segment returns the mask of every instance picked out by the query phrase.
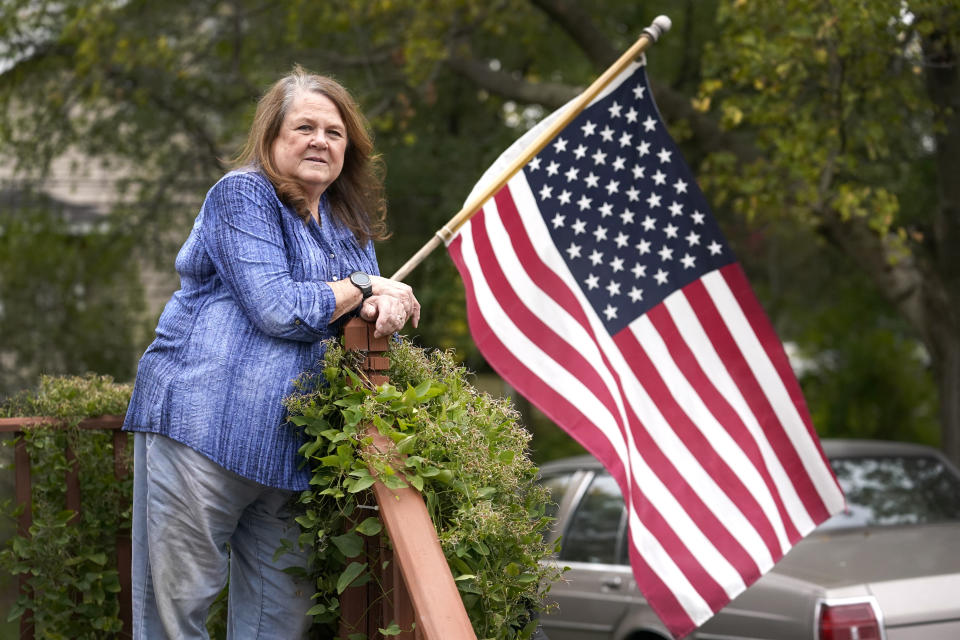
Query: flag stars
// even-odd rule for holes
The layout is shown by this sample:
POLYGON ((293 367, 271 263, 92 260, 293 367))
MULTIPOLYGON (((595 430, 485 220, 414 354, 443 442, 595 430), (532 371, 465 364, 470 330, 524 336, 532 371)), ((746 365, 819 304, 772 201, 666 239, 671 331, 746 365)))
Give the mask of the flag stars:
POLYGON ((634 266, 631 271, 636 279, 638 279, 642 277, 646 277, 646 265, 636 262, 634 266))
POLYGON ((677 238, 679 228, 670 223, 664 228, 664 232, 667 238, 677 238))
POLYGON ((591 273, 584 282, 589 291, 599 287, 599 278, 595 275, 591 273))
POLYGON ((638 85, 633 88, 634 95, 637 100, 641 100, 644 98, 645 90, 646 88, 640 85, 638 85))
POLYGON ((564 226, 565 218, 566 216, 557 213, 551 221, 554 229, 556 229, 564 226))
POLYGON ((600 213, 602 218, 609 217, 613 215, 613 206, 608 202, 604 202, 599 208, 600 213))
POLYGON ((642 301, 643 291, 644 290, 636 288, 634 285, 628 293, 629 296, 632 302, 636 303, 642 301))
POLYGON ((585 233, 586 222, 578 218, 571 226, 571 228, 576 236, 585 233))
POLYGON ((606 156, 607 154, 598 149, 591 157, 596 165, 606 164, 606 156))
POLYGON ((664 185, 666 181, 666 176, 663 172, 658 169, 656 173, 652 176, 651 176, 654 181, 655 185, 664 185))
POLYGON ((594 134, 597 125, 588 120, 581 128, 581 130, 583 133, 584 137, 589 137, 594 134))
POLYGON ((577 179, 580 170, 575 167, 572 167, 568 170, 564 174, 568 182, 570 182, 577 179))
POLYGON ((661 268, 654 274, 654 278, 657 282, 658 285, 664 285, 668 280, 668 273, 661 268))
POLYGON ((590 188, 594 188, 598 187, 599 181, 599 177, 592 172, 584 179, 586 187, 590 188))
POLYGON ((540 157, 534 157, 529 164, 528 162, 527 168, 532 171, 536 171, 540 169, 541 159, 540 157))
POLYGON ((631 186, 631 188, 626 192, 628 197, 629 201, 634 202, 639 201, 640 191, 635 187, 631 186))
POLYGON ((598 243, 602 241, 607 239, 607 228, 598 225, 596 229, 595 229, 593 233, 598 243))
POLYGON ((627 147, 631 145, 633 135, 625 132, 619 137, 619 143, 621 147, 627 147))
POLYGON ((592 199, 587 197, 584 195, 576 202, 582 212, 587 209, 591 206, 592 199))
POLYGON ((661 250, 657 252, 661 259, 661 261, 665 262, 673 259, 673 250, 665 245, 661 249, 661 250))
POLYGON ((585 156, 587 151, 587 147, 581 144, 575 148, 573 152, 576 159, 581 159, 585 156))
POLYGON ((669 207, 668 207, 672 217, 677 217, 683 215, 683 206, 679 202, 673 201, 669 207))
POLYGON ((645 141, 641 141, 637 148, 638 153, 640 157, 650 154, 650 143, 645 141))
POLYGON ((638 251, 640 255, 644 255, 651 252, 651 243, 646 240, 641 240, 635 247, 638 251))
POLYGON ((600 131, 601 138, 606 142, 610 142, 613 141, 613 137, 616 132, 608 126, 605 126, 603 130, 600 131))
POLYGON ((620 295, 620 283, 613 280, 611 280, 605 288, 608 292, 611 297, 618 295, 620 295))
POLYGON ((602 263, 603 253, 595 249, 594 250, 589 257, 589 259, 594 267, 602 263))
POLYGON ((698 224, 700 225, 704 224, 704 218, 705 218, 704 214, 696 210, 691 216, 693 220, 694 224, 698 224))
POLYGON ((606 186, 606 190, 608 195, 613 195, 619 191, 619 181, 610 180, 606 186))
POLYGON ((572 193, 568 190, 564 189, 558 197, 559 202, 564 205, 569 204, 571 200, 572 193))
POLYGON ((680 259, 685 269, 695 268, 695 258, 688 253, 687 253, 680 259))
POLYGON ((692 231, 685 237, 685 238, 688 243, 688 246, 700 245, 700 235, 692 231))
POLYGON ((626 159, 620 156, 617 156, 614 161, 612 165, 614 171, 619 171, 624 169, 625 165, 626 159))
POLYGON ((558 138, 556 142, 552 145, 557 153, 565 152, 568 142, 565 138, 558 138))
POLYGON ((661 163, 669 163, 671 160, 672 152, 664 148, 662 148, 657 154, 658 157, 661 163))
POLYGON ((661 206, 661 196, 657 194, 651 193, 649 197, 647 198, 646 202, 650 208, 656 208, 661 206))
POLYGON ((722 251, 722 246, 714 239, 708 247, 708 249, 712 255, 719 255, 722 251))
POLYGON ((557 175, 560 166, 557 162, 553 161, 547 166, 547 172, 549 176, 553 176, 557 175))
POLYGON ((656 126, 656 120, 652 116, 648 116, 642 124, 643 124, 645 131, 650 132, 654 130, 656 126))
POLYGON ((611 117, 616 118, 620 118, 621 114, 622 106, 618 104, 615 100, 608 109, 611 117))
POLYGON ((635 123, 639 114, 632 106, 625 115, 626 119, 628 123, 635 123))
POLYGON ((656 225, 655 226, 656 220, 649 215, 647 215, 641 223, 645 231, 651 231, 655 229, 656 225))
POLYGON ((633 224, 635 213, 627 209, 625 209, 620 215, 620 217, 624 226, 633 224))
POLYGON ((552 197, 552 187, 548 186, 549 185, 544 185, 539 192, 540 197, 542 200, 546 200, 552 197))
POLYGON ((609 265, 614 273, 621 271, 623 271, 624 267, 624 260, 619 257, 615 257, 609 264, 609 265))
POLYGON ((618 248, 622 248, 626 247, 629 243, 629 236, 621 231, 614 240, 614 241, 618 248))
POLYGON ((638 180, 645 177, 645 166, 638 165, 634 165, 632 171, 634 179, 638 180))
POLYGON ((571 243, 569 247, 565 250, 568 255, 570 260, 581 257, 582 246, 574 243, 571 243))
POLYGON ((688 185, 684 180, 678 179, 673 186, 677 194, 683 193, 687 193, 687 189, 688 185))
POLYGON ((608 303, 603 312, 606 317, 607 321, 610 321, 617 318, 618 309, 609 304, 608 303))

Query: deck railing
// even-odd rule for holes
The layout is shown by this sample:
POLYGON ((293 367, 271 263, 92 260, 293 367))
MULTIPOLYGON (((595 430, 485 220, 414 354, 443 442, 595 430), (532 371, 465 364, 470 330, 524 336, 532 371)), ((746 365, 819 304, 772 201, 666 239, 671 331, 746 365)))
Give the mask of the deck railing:
MULTIPOLYGON (((373 487, 372 496, 392 545, 392 549, 380 545, 375 536, 366 541, 370 567, 377 568, 380 574, 363 586, 346 588, 341 599, 341 637, 354 633, 364 633, 372 640, 380 634, 376 631, 394 621, 402 630, 396 640, 477 640, 439 543, 436 531, 421 495, 410 487, 393 491, 378 481, 373 487)), ((386 382, 388 340, 384 338, 374 338, 372 325, 355 318, 346 324, 344 335, 346 349, 365 352, 364 372, 374 385, 386 382)), ((117 568, 120 580, 120 618, 124 627, 118 637, 127 639, 132 635, 131 577, 131 552, 130 531, 117 531, 116 542, 117 568)), ((27 538, 32 523, 30 458, 25 442, 20 438, 15 444, 15 501, 23 507, 18 522, 18 534, 27 538)), ((120 481, 130 473, 126 452, 130 436, 121 430, 123 416, 105 416, 81 421, 78 428, 113 431, 115 477, 120 481)), ((65 477, 66 494, 65 507, 79 516, 82 508, 76 459, 69 447, 65 455, 71 463, 65 477)), ((44 417, 0 418, 0 432, 21 435, 27 429, 41 425, 63 425, 59 420, 44 417)), ((26 611, 21 618, 20 639, 33 640, 34 632, 31 611, 26 611)), ((371 429, 375 446, 384 451, 393 446, 392 441, 371 429)), ((26 575, 19 577, 21 593, 28 588, 26 575)))

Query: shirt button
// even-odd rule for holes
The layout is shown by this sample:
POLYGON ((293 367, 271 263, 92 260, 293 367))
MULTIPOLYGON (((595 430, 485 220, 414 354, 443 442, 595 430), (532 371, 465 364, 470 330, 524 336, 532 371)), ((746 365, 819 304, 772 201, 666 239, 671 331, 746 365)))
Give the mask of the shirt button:
POLYGON ((295 325, 300 325, 301 323, 302 322, 298 319, 296 320, 295 321, 295 325))
POLYGON ((330 259, 335 258, 335 254, 331 252, 329 255, 330 259))

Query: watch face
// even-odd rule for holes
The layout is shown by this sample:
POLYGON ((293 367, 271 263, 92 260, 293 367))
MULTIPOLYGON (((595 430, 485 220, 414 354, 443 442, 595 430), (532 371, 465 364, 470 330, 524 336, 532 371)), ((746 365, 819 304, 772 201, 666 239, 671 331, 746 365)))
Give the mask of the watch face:
POLYGON ((356 286, 363 288, 371 285, 371 281, 369 277, 366 273, 360 272, 355 272, 350 275, 350 279, 352 283, 356 286))

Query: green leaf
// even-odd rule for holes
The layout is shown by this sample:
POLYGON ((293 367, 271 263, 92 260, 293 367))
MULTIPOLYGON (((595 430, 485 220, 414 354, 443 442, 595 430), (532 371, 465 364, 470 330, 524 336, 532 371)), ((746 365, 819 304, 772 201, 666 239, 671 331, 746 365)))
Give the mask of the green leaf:
POLYGON ((455 578, 455 581, 462 581, 466 580, 475 579, 477 575, 471 574, 461 574, 455 578))
POLYGON ((338 594, 342 594, 344 590, 350 586, 367 568, 367 563, 352 562, 340 575, 337 581, 336 589, 338 594))
POLYGON ((403 631, 396 622, 392 622, 387 628, 378 628, 378 630, 382 635, 387 636, 393 636, 398 635, 403 631))
POLYGON ((336 547, 348 558, 352 558, 358 556, 363 550, 364 545, 363 540, 354 532, 352 531, 342 535, 333 537, 330 539, 336 547))
POLYGON ((309 616, 314 616, 322 614, 327 611, 327 606, 322 603, 315 605, 309 609, 305 614, 309 616))
POLYGON ((382 524, 377 517, 369 517, 355 527, 355 531, 361 534, 368 536, 379 534, 382 530, 382 524))
POLYGON ((369 476, 358 479, 349 483, 348 489, 349 493, 356 493, 372 486, 378 480, 373 476, 369 476))

